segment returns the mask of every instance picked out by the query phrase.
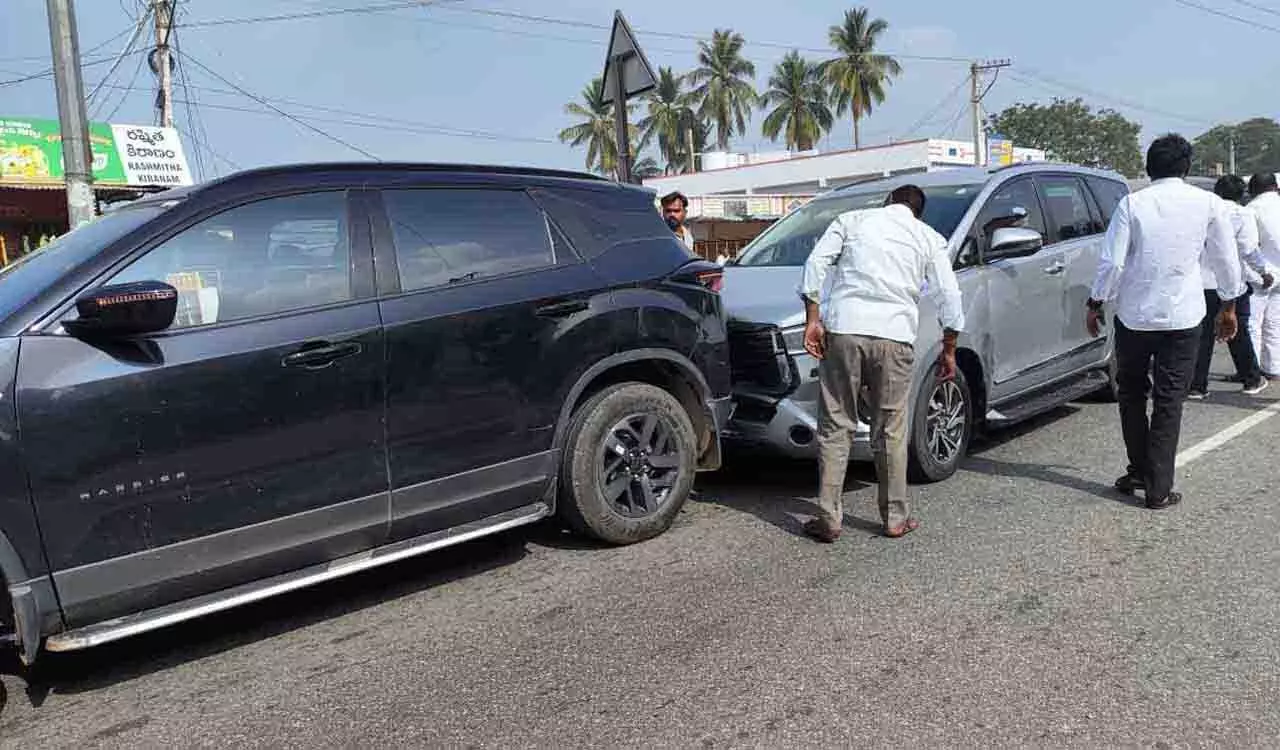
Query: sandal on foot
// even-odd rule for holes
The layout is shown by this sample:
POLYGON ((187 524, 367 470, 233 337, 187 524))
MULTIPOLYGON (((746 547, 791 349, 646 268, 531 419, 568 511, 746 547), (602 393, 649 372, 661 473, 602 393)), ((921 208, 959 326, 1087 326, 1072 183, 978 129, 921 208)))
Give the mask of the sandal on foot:
POLYGON ((886 528, 884 535, 890 538, 900 538, 918 529, 920 525, 918 519, 910 518, 899 526, 894 528, 886 528))
POLYGON ((841 529, 832 527, 823 520, 815 518, 808 521, 803 525, 803 529, 806 535, 816 540, 825 544, 830 544, 835 542, 841 536, 841 529))

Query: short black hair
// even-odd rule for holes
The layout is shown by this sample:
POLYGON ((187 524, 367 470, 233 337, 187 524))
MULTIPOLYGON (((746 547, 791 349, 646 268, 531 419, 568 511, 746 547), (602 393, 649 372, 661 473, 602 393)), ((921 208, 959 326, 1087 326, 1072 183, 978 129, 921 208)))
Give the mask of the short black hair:
POLYGON ((664 196, 660 200, 661 205, 665 207, 665 206, 676 201, 680 201, 682 205, 682 208, 687 209, 689 204, 687 197, 677 190, 664 196))
POLYGON ((1253 175, 1249 182, 1249 191, 1251 195, 1257 196, 1263 193, 1277 190, 1277 181, 1275 173, 1271 172, 1261 172, 1253 175))
POLYGON ((921 218, 926 204, 926 197, 923 191, 917 186, 913 184, 908 184, 899 187, 892 191, 886 201, 886 205, 895 205, 899 204, 909 206, 916 218, 921 218))
POLYGON ((1243 178, 1236 175, 1226 175, 1217 180, 1214 187, 1214 192, 1220 197, 1226 200, 1238 203, 1242 201, 1246 192, 1246 184, 1243 178))
POLYGON ((1170 133, 1155 140, 1148 149, 1146 166, 1148 175, 1154 180, 1177 177, 1182 178, 1190 172, 1193 149, 1189 141, 1179 134, 1170 133))

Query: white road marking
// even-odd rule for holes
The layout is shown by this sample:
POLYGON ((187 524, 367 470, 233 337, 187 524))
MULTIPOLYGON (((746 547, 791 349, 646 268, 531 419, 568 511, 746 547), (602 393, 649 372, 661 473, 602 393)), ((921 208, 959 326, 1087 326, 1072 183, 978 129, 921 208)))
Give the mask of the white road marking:
POLYGON ((1280 413, 1280 400, 1266 408, 1245 418, 1214 435, 1186 449, 1178 454, 1176 458, 1176 466, 1181 467, 1198 459, 1251 429, 1280 413))

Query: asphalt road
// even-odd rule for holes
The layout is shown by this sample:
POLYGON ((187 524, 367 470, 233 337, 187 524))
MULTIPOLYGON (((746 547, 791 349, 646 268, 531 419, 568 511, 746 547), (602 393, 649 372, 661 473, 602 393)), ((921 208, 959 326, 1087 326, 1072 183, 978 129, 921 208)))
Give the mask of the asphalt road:
MULTIPOLYGON (((543 529, 508 534, 208 620, 89 652, 48 657, 32 676, 5 676, 0 711, 0 748, 305 747, 437 746, 442 747, 1276 747, 1280 738, 1280 418, 1268 419, 1179 469, 1184 505, 1159 514, 1134 506, 1108 489, 1124 463, 1114 406, 1083 402, 981 443, 961 473, 945 484, 912 488, 923 529, 900 542, 876 537, 873 475, 865 468, 852 474, 847 535, 831 548, 796 535, 815 481, 813 465, 747 460, 701 482, 701 494, 666 536, 635 547, 603 550, 543 529)), ((1277 402, 1279 387, 1252 401, 1220 383, 1209 402, 1188 404, 1182 446, 1187 449, 1277 402)))

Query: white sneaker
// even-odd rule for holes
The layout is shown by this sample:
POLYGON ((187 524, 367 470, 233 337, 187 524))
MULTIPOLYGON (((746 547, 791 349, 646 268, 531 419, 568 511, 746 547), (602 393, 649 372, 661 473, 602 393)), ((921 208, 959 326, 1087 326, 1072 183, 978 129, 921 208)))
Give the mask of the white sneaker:
POLYGON ((1257 395, 1268 388, 1270 382, 1265 378, 1260 378, 1254 383, 1246 386, 1242 392, 1246 395, 1257 395))

